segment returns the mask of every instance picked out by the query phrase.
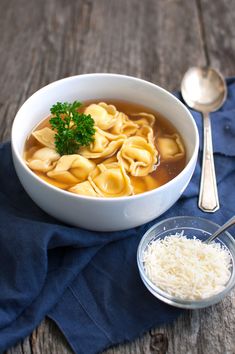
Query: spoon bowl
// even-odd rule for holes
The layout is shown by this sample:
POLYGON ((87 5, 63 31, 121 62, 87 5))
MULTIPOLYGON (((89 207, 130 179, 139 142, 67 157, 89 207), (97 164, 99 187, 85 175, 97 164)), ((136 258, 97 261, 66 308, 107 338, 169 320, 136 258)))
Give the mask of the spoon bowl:
POLYGON ((182 95, 185 101, 188 105, 190 107, 201 112, 213 112, 219 109, 223 104, 227 96, 227 88, 223 77, 220 72, 219 72, 213 68, 209 68, 191 67, 185 74, 182 81, 181 89, 182 95))

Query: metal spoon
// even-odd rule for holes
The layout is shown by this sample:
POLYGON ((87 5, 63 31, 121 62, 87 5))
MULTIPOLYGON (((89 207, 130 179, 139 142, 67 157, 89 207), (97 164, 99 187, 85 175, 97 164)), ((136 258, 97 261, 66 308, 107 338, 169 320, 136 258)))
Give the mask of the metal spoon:
POLYGON ((213 154, 211 127, 209 113, 218 110, 223 104, 227 96, 227 89, 223 76, 216 70, 209 67, 206 68, 192 67, 184 75, 181 85, 181 90, 183 98, 189 107, 201 112, 203 117, 204 134, 202 171, 201 177, 199 199, 198 206, 205 212, 214 212, 220 208, 219 203, 215 172, 213 154))
POLYGON ((233 225, 235 225, 235 216, 232 217, 232 218, 228 220, 225 224, 220 227, 219 228, 219 229, 206 240, 203 242, 209 244, 211 242, 227 229, 233 225))

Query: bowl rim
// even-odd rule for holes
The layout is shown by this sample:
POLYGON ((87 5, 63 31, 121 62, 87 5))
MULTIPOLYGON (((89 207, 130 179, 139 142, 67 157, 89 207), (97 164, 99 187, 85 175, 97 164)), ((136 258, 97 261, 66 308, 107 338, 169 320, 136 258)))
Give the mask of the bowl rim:
POLYGON ((163 191, 170 185, 175 183, 190 169, 197 159, 199 148, 199 135, 196 123, 190 111, 180 100, 167 90, 151 82, 135 77, 127 75, 112 73, 88 73, 86 74, 74 75, 57 80, 46 85, 41 88, 28 97, 17 112, 13 121, 11 131, 11 145, 12 153, 17 159, 23 169, 27 173, 38 182, 46 187, 64 195, 73 198, 85 200, 91 200, 99 202, 107 202, 131 200, 135 200, 140 199, 147 195, 152 195, 158 191, 163 191), (163 185, 152 190, 135 195, 118 197, 97 197, 81 195, 69 192, 69 191, 61 189, 45 181, 35 174, 26 164, 23 158, 19 152, 15 144, 14 139, 16 132, 16 122, 21 112, 27 104, 29 100, 38 95, 42 92, 53 89, 53 88, 61 85, 64 81, 76 80, 81 77, 114 77, 126 79, 157 89, 182 108, 187 115, 194 129, 195 139, 196 140, 192 155, 186 165, 180 173, 171 180, 163 185))
MULTIPOLYGON (((177 220, 185 220, 186 222, 190 220, 196 220, 205 222, 218 228, 221 226, 212 221, 205 218, 194 216, 177 216, 161 220, 161 221, 156 223, 144 233, 139 243, 137 250, 137 265, 139 270, 140 276, 144 284, 151 293, 156 297, 159 297, 163 301, 175 306, 183 308, 188 308, 190 309, 204 307, 217 303, 221 299, 235 286, 235 260, 232 256, 230 250, 229 252, 231 256, 232 264, 232 270, 230 278, 226 286, 222 291, 211 296, 206 298, 197 300, 183 299, 173 296, 156 286, 147 276, 145 272, 143 264, 141 260, 142 251, 144 241, 151 232, 153 230, 160 225, 170 221, 177 220)), ((231 234, 227 230, 222 233, 225 234, 235 247, 235 240, 231 234)), ((223 243, 219 236, 217 239, 223 243)), ((228 249, 229 251, 228 247, 224 246, 228 249)))

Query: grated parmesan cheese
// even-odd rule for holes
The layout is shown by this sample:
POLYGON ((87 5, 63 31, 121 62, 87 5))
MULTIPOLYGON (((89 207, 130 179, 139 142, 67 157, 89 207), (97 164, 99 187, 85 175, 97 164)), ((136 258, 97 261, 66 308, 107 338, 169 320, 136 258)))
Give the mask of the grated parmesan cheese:
POLYGON ((222 291, 231 276, 231 257, 229 251, 219 243, 215 243, 206 244, 197 238, 190 239, 182 234, 168 235, 164 239, 151 241, 143 253, 143 263, 147 277, 158 287, 170 295, 183 299, 192 300, 204 299, 222 291))

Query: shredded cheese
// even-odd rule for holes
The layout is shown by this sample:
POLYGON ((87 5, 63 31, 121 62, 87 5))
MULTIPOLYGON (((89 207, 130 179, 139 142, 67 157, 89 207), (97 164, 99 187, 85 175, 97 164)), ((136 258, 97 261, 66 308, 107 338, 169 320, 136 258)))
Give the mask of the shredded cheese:
POLYGON ((218 243, 205 244, 200 240, 196 238, 190 239, 182 234, 168 235, 163 239, 159 239, 151 241, 143 253, 143 263, 146 275, 152 283, 167 293, 181 299, 195 300, 207 298, 223 290, 231 275, 231 257, 229 252, 225 247, 218 243))

